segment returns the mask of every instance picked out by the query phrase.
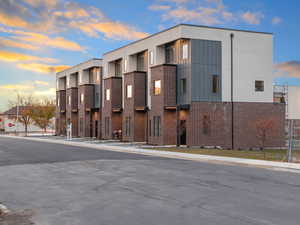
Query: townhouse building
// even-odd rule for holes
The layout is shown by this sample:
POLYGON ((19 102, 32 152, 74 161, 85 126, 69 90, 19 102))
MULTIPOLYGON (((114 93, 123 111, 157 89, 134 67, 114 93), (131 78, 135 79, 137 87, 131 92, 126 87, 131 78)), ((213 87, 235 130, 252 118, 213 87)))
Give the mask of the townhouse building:
MULTIPOLYGON (((102 64, 103 76, 101 85, 102 97, 100 101, 101 123, 100 127, 102 139, 120 138, 124 141, 137 142, 145 142, 155 145, 219 146, 223 148, 250 148, 259 147, 260 143, 257 133, 257 122, 272 118, 273 125, 265 144, 269 147, 280 147, 285 145, 284 138, 285 104, 273 102, 273 34, 267 33, 181 24, 103 54, 102 64)), ((57 95, 64 96, 63 92, 57 95)))
POLYGON ((60 72, 56 74, 57 84, 57 100, 56 123, 56 135, 66 135, 67 128, 71 129, 71 133, 73 137, 96 137, 100 138, 101 132, 100 126, 101 116, 101 96, 102 92, 101 88, 102 78, 102 59, 92 59, 60 72))

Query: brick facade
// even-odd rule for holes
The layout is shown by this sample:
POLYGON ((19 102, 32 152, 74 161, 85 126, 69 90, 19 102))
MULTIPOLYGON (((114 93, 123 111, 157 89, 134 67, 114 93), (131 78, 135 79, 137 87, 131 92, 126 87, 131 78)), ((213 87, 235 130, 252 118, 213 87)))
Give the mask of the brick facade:
POLYGON ((56 112, 56 135, 66 135, 66 92, 65 90, 61 90, 56 92, 57 103, 56 112))
POLYGON ((78 137, 78 88, 76 87, 71 88, 67 89, 66 94, 66 123, 72 123, 72 137, 78 137))
POLYGON ((148 114, 148 143, 155 145, 175 145, 177 142, 177 124, 176 101, 176 66, 174 65, 163 64, 163 65, 156 66, 151 68, 151 85, 150 92, 151 100, 151 109, 148 114), (161 90, 160 94, 155 94, 154 85, 155 81, 161 81, 161 90))
POLYGON ((132 72, 130 73, 124 74, 124 102, 122 130, 122 137, 123 141, 136 142, 142 142, 146 141, 146 129, 147 125, 146 108, 146 76, 147 76, 146 72, 132 72), (130 85, 131 87, 131 95, 133 96, 128 96, 128 90, 130 85))
MULTIPOLYGON (((285 120, 285 107, 283 104, 265 103, 234 103, 234 149, 240 149, 257 148, 261 147, 258 135, 257 124, 266 120, 272 120, 273 126, 267 133, 266 144, 265 142, 266 147, 281 147, 285 146, 285 136, 284 132, 285 120)), ((193 102, 191 105, 187 122, 187 146, 219 146, 223 148, 232 148, 232 129, 231 116, 232 108, 231 103, 193 102)))
POLYGON ((101 123, 102 137, 104 139, 111 139, 115 138, 114 133, 118 131, 122 131, 122 78, 120 77, 112 77, 103 80, 103 90, 104 95, 103 102, 101 123), (107 90, 111 90, 108 92, 110 93, 109 100, 107 100, 107 90))

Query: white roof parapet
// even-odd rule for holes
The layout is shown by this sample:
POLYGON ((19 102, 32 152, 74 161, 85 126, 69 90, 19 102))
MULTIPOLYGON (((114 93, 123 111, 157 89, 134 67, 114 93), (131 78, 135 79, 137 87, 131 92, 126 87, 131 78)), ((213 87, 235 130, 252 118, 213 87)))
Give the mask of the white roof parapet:
POLYGON ((89 68, 96 67, 102 67, 102 59, 94 58, 93 58, 89 60, 76 65, 64 70, 57 73, 56 72, 56 77, 59 78, 67 76, 67 75, 75 73, 89 68))

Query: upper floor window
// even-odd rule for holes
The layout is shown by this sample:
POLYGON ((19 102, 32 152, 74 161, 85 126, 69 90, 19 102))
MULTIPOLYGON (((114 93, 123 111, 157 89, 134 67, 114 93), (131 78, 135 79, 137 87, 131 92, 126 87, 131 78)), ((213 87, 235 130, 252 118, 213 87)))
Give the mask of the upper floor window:
POLYGON ((57 101, 57 105, 59 108, 60 104, 60 99, 58 97, 57 101))
POLYGON ((150 65, 153 65, 154 63, 154 55, 153 51, 150 51, 149 54, 150 61, 150 65))
POLYGON ((132 85, 127 85, 127 93, 126 94, 127 98, 132 98, 132 85))
POLYGON ((110 101, 110 89, 106 89, 106 100, 109 101, 110 101))
POLYGON ((255 91, 258 92, 263 92, 264 90, 264 81, 258 80, 256 80, 255 83, 255 91))
POLYGON ((80 98, 80 103, 82 104, 84 101, 84 93, 81 93, 80 98))
POLYGON ((186 78, 184 78, 180 80, 180 91, 181 95, 187 94, 186 93, 186 78))
POLYGON ((59 89, 59 80, 57 78, 56 83, 56 88, 59 89))
POLYGON ((175 47, 172 45, 168 45, 166 46, 165 55, 165 59, 166 63, 174 63, 175 61, 175 47))
POLYGON ((68 99, 68 104, 71 105, 71 96, 69 94, 68 99))
POLYGON ((145 64, 144 60, 145 60, 144 52, 137 54, 137 70, 140 71, 145 71, 145 64))
POLYGON ((82 73, 79 73, 79 84, 83 83, 82 82, 82 73))
POLYGON ((66 78, 67 88, 71 87, 70 86, 70 77, 68 75, 66 78))
POLYGON ((212 92, 214 93, 218 93, 219 89, 219 76, 217 75, 213 75, 212 78, 212 92))
POLYGON ((188 59, 188 44, 186 43, 185 42, 182 46, 182 59, 188 59))
POLYGON ((154 83, 154 95, 160 95, 161 93, 161 80, 155 80, 154 83))
POLYGON ((128 60, 126 58, 124 61, 124 71, 127 72, 128 70, 128 60))
POLYGON ((96 70, 96 80, 99 81, 100 81, 100 69, 98 67, 96 70))
POLYGON ((121 76, 122 72, 121 66, 122 68, 121 64, 121 60, 117 60, 116 62, 115 60, 115 76, 121 76))

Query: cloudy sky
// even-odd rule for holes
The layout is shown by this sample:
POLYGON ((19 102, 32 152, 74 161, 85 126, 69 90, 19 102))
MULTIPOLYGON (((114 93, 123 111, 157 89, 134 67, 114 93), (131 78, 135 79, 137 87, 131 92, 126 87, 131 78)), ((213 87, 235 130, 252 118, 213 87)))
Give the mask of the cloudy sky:
POLYGON ((135 40, 169 27, 181 23, 185 23, 269 32, 274 33, 274 80, 282 83, 287 82, 292 85, 300 85, 300 17, 299 13, 300 5, 298 0, 281 1, 273 0, 172 0, 69 0, 0 0, 0 111, 7 109, 7 100, 13 98, 17 92, 42 96, 55 97, 55 72, 89 59, 93 57, 101 57, 103 53, 135 40))

